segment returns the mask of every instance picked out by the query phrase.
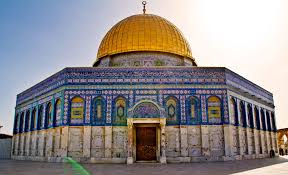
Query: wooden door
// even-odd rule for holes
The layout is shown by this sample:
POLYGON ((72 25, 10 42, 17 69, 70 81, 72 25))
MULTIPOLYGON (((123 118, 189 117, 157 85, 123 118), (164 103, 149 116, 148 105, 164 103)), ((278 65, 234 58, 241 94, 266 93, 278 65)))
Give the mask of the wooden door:
POLYGON ((156 160, 156 127, 136 127, 136 160, 145 160, 147 161, 152 160, 156 160))

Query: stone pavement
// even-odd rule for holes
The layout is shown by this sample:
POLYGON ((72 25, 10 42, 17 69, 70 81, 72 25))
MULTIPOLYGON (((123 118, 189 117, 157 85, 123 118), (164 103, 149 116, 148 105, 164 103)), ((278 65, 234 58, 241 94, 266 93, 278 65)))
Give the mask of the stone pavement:
MULTIPOLYGON (((135 164, 131 165, 121 164, 82 164, 91 174, 100 175, 120 175, 124 174, 131 175, 156 175, 160 174, 167 175, 183 175, 187 174, 192 175, 226 175, 230 174, 239 175, 257 175, 288 175, 288 156, 284 156, 271 159, 270 158, 266 159, 246 160, 240 161, 214 162, 203 163, 169 164, 165 165, 148 163, 144 164, 135 164)), ((5 175, 9 174, 18 175, 47 175, 70 174, 76 174, 69 165, 60 163, 33 162, 29 161, 3 160, 0 160, 0 175, 5 175)))

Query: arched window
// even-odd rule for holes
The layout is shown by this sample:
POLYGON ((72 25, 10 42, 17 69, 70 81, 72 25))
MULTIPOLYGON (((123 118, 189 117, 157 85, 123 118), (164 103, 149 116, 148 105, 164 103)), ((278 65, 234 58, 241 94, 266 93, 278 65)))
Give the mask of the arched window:
POLYGON ((239 125, 238 114, 237 108, 237 104, 234 98, 232 98, 230 99, 230 103, 231 107, 230 105, 231 113, 231 118, 234 118, 234 125, 237 126, 239 125))
POLYGON ((43 124, 43 106, 41 105, 38 109, 38 124, 37 128, 40 129, 42 128, 43 124))
POLYGON ((251 106, 249 103, 248 108, 248 119, 250 127, 250 128, 254 128, 254 124, 253 111, 251 106))
POLYGON ((118 97, 117 99, 116 97, 113 115, 114 116, 113 121, 114 124, 121 125, 126 125, 127 123, 127 119, 126 121, 127 115, 127 103, 125 98, 123 97, 118 97))
POLYGON ((272 129, 275 133, 277 130, 275 120, 275 118, 274 113, 271 113, 272 123, 272 125, 273 129, 272 129))
MULTIPOLYGON (((178 100, 174 97, 168 97, 167 99, 166 97, 165 107, 167 115, 166 119, 168 124, 179 124, 179 118, 178 120, 179 116, 178 105, 178 100)), ((193 109, 191 110, 190 111, 190 115, 193 114, 191 113, 193 109)))
MULTIPOLYGON (((255 105, 254 110, 254 115, 256 119, 256 126, 259 131, 261 128, 260 122, 259 111, 257 107, 255 105)), ((261 135, 259 132, 258 135, 259 145, 258 143, 259 147, 259 153, 262 154, 263 153, 262 146, 262 140, 261 135)))
POLYGON ((256 126, 259 131, 261 128, 259 115, 259 111, 258 111, 257 107, 254 107, 254 115, 256 118, 256 126))
POLYGON ((247 127, 246 113, 245 106, 244 102, 242 100, 240 103, 240 112, 241 118, 240 116, 242 123, 243 127, 247 127))
POLYGON ((29 129, 30 113, 29 109, 27 112, 26 110, 25 121, 25 126, 24 130, 26 133, 29 129))
POLYGON ((190 117, 193 119, 197 119, 198 118, 200 114, 199 115, 200 109, 199 100, 195 97, 191 97, 190 100, 190 111, 189 109, 190 113, 190 117))
MULTIPOLYGON (((101 97, 96 97, 93 101, 93 118, 92 120, 93 124, 100 125, 98 124, 103 124, 105 123, 106 109, 105 103, 105 99, 101 97)), ((122 111, 123 110, 123 112, 121 111, 120 110, 120 115, 121 113, 122 112, 124 115, 124 109, 121 108, 122 111)), ((121 104, 124 104, 123 107, 125 104, 125 102, 121 104)))
POLYGON ((201 114, 200 102, 199 99, 197 97, 193 97, 193 96, 189 98, 188 97, 186 104, 187 102, 187 108, 186 112, 187 120, 190 124, 196 124, 200 122, 201 116, 200 118, 201 114))
POLYGON ((221 118, 221 101, 218 97, 214 96, 212 96, 208 98, 208 117, 211 118, 221 118))
POLYGON ((266 111, 267 125, 268 131, 271 131, 271 126, 270 119, 270 115, 268 111, 266 111))
POLYGON ((55 126, 59 126, 61 123, 61 101, 59 98, 57 101, 56 99, 55 108, 55 115, 56 123, 55 121, 53 122, 57 125, 55 126))
POLYGON ((19 132, 18 129, 18 125, 19 121, 18 123, 19 119, 19 114, 16 114, 14 124, 14 134, 18 133, 19 132))
POLYGON ((73 120, 78 120, 83 122, 84 114, 84 101, 83 99, 79 97, 76 97, 72 99, 71 104, 71 121, 73 124, 73 120))
POLYGON ((52 125, 53 121, 52 108, 52 106, 50 102, 49 102, 46 107, 46 113, 45 124, 45 128, 47 128, 47 127, 52 125))
POLYGON ((261 114, 262 124, 262 128, 265 132, 266 130, 266 125, 265 114, 263 109, 261 109, 261 114))
POLYGON ((36 110, 35 107, 32 111, 31 120, 31 125, 30 129, 32 132, 35 128, 36 124, 36 110))
POLYGON ((23 132, 24 124, 24 112, 22 112, 20 118, 19 129, 19 133, 22 133, 23 132))

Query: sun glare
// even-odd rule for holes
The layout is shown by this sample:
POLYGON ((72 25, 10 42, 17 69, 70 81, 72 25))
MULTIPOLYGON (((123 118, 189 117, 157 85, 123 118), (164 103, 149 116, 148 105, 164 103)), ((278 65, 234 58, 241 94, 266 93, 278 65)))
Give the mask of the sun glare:
POLYGON ((275 23, 275 15, 277 15, 277 10, 280 4, 274 3, 278 1, 274 1, 252 0, 254 1, 246 0, 237 1, 231 0, 219 0, 217 1, 201 1, 201 7, 204 7, 201 11, 203 18, 204 28, 211 37, 218 41, 223 41, 219 44, 225 45, 227 48, 240 47, 253 48, 258 46, 264 43, 263 38, 267 38, 267 34, 273 34, 275 23))

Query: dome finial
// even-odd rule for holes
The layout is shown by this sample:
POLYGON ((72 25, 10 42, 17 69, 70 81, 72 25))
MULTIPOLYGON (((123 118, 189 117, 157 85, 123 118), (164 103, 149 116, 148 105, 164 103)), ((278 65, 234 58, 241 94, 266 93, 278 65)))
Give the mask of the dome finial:
POLYGON ((143 14, 146 14, 146 6, 147 2, 146 1, 142 1, 143 9, 143 14))

